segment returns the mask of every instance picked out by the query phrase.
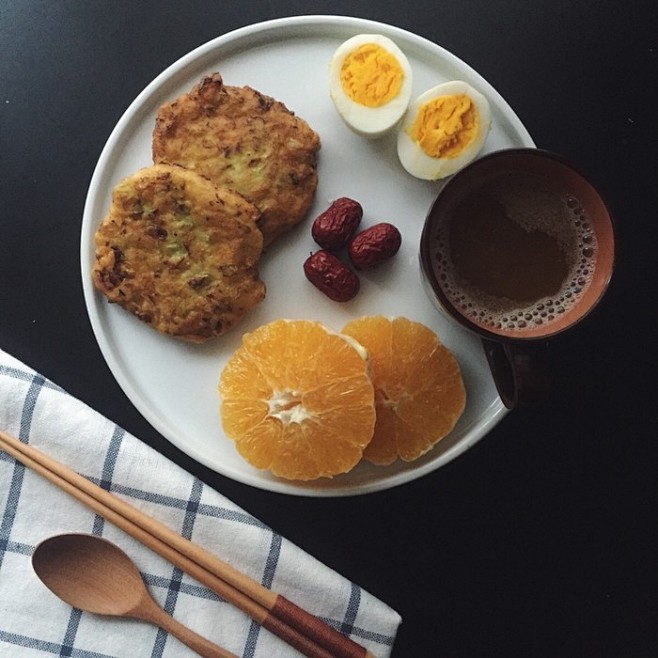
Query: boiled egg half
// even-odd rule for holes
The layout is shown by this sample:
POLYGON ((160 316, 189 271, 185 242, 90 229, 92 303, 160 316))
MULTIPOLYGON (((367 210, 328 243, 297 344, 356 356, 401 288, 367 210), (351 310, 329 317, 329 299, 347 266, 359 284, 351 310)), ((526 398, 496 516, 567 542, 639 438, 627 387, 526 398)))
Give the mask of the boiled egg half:
POLYGON ((362 34, 350 38, 338 47, 331 60, 329 80, 331 97, 339 114, 348 126, 360 135, 369 138, 380 137, 394 127, 401 119, 411 100, 412 72, 408 59, 396 44, 389 38, 379 34, 362 34))
POLYGON ((397 150, 401 164, 412 175, 420 179, 435 180, 454 174, 475 159, 483 147, 491 125, 491 116, 489 103, 483 95, 463 81, 450 81, 438 85, 423 93, 411 103, 405 116, 398 135, 397 150))

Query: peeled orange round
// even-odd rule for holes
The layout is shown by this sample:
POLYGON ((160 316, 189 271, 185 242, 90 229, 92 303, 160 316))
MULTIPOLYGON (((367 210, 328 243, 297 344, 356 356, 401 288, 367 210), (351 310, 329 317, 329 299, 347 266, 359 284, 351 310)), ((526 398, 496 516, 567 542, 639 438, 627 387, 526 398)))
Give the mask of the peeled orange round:
POLYGON ((372 377, 375 390, 377 420, 373 439, 365 450, 364 457, 373 463, 383 465, 392 464, 398 457, 404 461, 412 461, 427 452, 453 429, 465 407, 466 395, 459 365, 452 353, 441 343, 437 335, 423 324, 400 317, 393 319, 381 316, 370 316, 353 320, 345 326, 342 332, 354 338, 368 350, 371 362, 372 377))
POLYGON ((238 452, 252 465, 286 479, 309 480, 332 476, 349 471, 360 461, 364 449, 372 438, 375 424, 374 388, 370 378, 367 353, 355 340, 332 331, 317 322, 302 320, 276 320, 248 333, 223 370, 220 378, 221 412, 223 427, 227 436, 235 442, 238 452))

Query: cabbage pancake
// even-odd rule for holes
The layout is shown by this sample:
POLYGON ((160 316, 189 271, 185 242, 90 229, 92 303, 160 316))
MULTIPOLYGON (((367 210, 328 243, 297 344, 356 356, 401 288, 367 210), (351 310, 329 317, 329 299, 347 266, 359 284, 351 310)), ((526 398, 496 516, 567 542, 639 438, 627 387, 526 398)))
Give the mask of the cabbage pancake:
POLYGON ((225 332, 265 296, 265 287, 258 274, 258 263, 262 250, 262 235, 256 226, 258 209, 235 192, 220 188, 194 172, 168 165, 155 165, 143 169, 121 181, 113 190, 111 208, 95 233, 96 259, 92 272, 95 287, 109 298, 161 332, 194 342, 202 342, 225 332))
POLYGON ((192 90, 160 108, 153 135, 153 162, 177 164, 204 175, 216 184, 236 190, 260 209, 261 215, 258 225, 263 233, 265 246, 300 222, 309 210, 318 184, 317 161, 320 139, 304 120, 296 116, 282 103, 251 88, 224 85, 220 75, 216 73, 203 78, 192 90))

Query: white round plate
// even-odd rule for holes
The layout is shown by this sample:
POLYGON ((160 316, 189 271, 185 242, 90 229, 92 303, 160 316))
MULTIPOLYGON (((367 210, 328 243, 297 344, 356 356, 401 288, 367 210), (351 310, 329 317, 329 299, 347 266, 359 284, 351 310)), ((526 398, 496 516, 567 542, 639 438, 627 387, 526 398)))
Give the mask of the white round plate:
POLYGON ((418 180, 407 175, 397 160, 394 134, 370 142, 352 133, 339 118, 328 94, 328 67, 331 56, 340 43, 357 33, 378 33, 391 37, 409 58, 413 71, 413 97, 442 81, 461 78, 486 95, 491 105, 493 126, 483 152, 535 144, 509 105, 482 77, 455 56, 428 40, 389 25, 349 17, 305 16, 270 21, 242 28, 214 39, 175 62, 146 87, 126 111, 111 134, 97 164, 85 204, 81 238, 81 265, 85 300, 93 330, 110 369, 133 404, 160 433, 190 457, 229 478, 267 490, 307 496, 336 496, 362 494, 386 489, 420 477, 449 462, 485 435, 506 413, 495 389, 478 339, 449 323, 437 312, 422 288, 418 252, 422 222, 441 185, 418 180), (317 194, 308 219, 276 243, 262 259, 261 276, 267 286, 267 298, 230 333, 204 346, 190 345, 158 333, 95 291, 89 274, 94 260, 94 232, 109 208, 112 189, 122 178, 151 163, 151 141, 156 113, 160 105, 191 89, 203 75, 218 71, 227 85, 248 85, 281 101, 319 133, 322 141, 317 194), (348 474, 307 484, 284 481, 249 466, 222 432, 217 385, 221 371, 245 333, 276 318, 315 319, 339 331, 352 317, 374 314, 407 317, 432 327, 461 363, 468 396, 466 410, 453 432, 419 460, 380 468, 364 462, 348 474), (392 222, 400 228, 404 243, 395 258, 384 266, 361 276, 362 288, 355 300, 344 305, 330 301, 304 278, 302 263, 317 248, 310 235, 311 220, 339 196, 353 197, 365 208, 361 228, 380 221, 392 222))

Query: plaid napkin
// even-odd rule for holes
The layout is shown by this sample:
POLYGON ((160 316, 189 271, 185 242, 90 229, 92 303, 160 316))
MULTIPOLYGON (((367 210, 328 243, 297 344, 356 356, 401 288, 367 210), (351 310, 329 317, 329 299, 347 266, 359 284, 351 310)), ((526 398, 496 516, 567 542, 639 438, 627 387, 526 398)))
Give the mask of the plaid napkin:
MULTIPOLYGON (((29 443, 140 509, 346 633, 379 657, 389 657, 400 620, 396 612, 277 534, 236 505, 22 363, 0 350, 0 427, 24 442, 29 443)), ((0 450, 0 655, 14 658, 51 655, 93 658, 187 657, 195 655, 175 638, 147 623, 83 613, 62 602, 43 585, 31 568, 31 555, 36 545, 45 538, 68 531, 99 534, 121 546, 136 563, 155 599, 176 619, 216 643, 242 657, 271 658, 294 656, 299 654, 242 613, 172 565, 0 450)))

